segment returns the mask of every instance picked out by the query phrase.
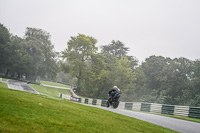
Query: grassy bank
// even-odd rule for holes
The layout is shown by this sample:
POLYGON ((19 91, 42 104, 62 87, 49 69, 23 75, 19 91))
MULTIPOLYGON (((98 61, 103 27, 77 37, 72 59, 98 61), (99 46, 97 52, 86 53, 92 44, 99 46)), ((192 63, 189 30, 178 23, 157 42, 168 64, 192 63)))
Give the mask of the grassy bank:
POLYGON ((106 133, 139 132, 149 132, 147 133, 155 132, 161 133, 168 132, 175 132, 165 128, 146 122, 145 122, 132 118, 114 113, 100 109, 86 106, 78 104, 65 100, 57 100, 43 97, 39 95, 34 94, 21 91, 11 90, 6 88, 6 84, 1 83, 0 86, 0 120, 0 132, 35 132, 39 132, 43 133, 52 132, 58 132, 89 133, 102 132, 106 133))
POLYGON ((1 87, 4 88, 8 88, 8 85, 5 83, 0 82, 0 89, 1 87))
POLYGON ((55 98, 59 98, 59 93, 61 93, 66 95, 70 95, 71 97, 71 95, 70 91, 66 89, 62 89, 50 87, 38 85, 32 84, 30 84, 31 88, 32 88, 39 92, 39 93, 48 97, 55 98))
POLYGON ((71 88, 71 86, 59 83, 48 81, 40 81, 41 84, 44 84, 49 85, 62 87, 71 88))

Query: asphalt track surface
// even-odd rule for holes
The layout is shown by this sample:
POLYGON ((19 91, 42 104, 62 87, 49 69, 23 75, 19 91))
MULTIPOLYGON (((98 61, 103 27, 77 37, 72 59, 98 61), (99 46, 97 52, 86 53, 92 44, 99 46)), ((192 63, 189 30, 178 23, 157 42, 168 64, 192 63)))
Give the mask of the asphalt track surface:
POLYGON ((49 85, 44 84, 40 84, 43 86, 52 87, 61 89, 65 89, 70 90, 70 88, 62 87, 49 85))
MULTIPOLYGON (((157 115, 146 113, 132 111, 128 110, 108 108, 100 106, 93 105, 83 104, 84 105, 95 107, 110 111, 116 113, 120 114, 134 118, 152 123, 157 125, 171 129, 179 132, 186 133, 200 133, 200 123, 197 123, 183 120, 157 115)), ((18 90, 25 91, 38 94, 38 92, 31 88, 30 88, 26 82, 22 82, 14 80, 9 80, 8 82, 7 80, 8 86, 10 89, 14 89, 18 90)))
POLYGON ((110 111, 116 113, 120 114, 134 118, 145 121, 158 125, 164 127, 183 133, 200 133, 200 123, 193 122, 179 119, 172 118, 158 115, 146 113, 132 111, 128 110, 118 109, 119 108, 115 109, 109 107, 109 108, 98 106, 85 104, 83 105, 91 106, 99 108, 110 111))
POLYGON ((24 91, 32 93, 38 94, 40 93, 30 87, 29 86, 26 82, 23 82, 15 80, 9 80, 7 81, 8 87, 8 88, 17 90, 24 91))

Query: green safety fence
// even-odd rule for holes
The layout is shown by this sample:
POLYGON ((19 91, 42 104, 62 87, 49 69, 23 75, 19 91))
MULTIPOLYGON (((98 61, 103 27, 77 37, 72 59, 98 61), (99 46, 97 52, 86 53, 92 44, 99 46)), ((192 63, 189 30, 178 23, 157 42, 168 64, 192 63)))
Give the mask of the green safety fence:
POLYGON ((174 114, 174 110, 175 106, 173 105, 162 105, 162 109, 161 114, 165 114, 172 115, 174 114))
POLYGON ((132 110, 133 104, 134 103, 125 103, 125 109, 130 110, 132 110))
POLYGON ((84 103, 87 104, 88 104, 89 99, 86 98, 84 103))
POLYGON ((188 117, 195 118, 196 118, 200 119, 200 108, 198 107, 190 107, 188 117))
POLYGON ((101 105, 101 106, 105 107, 106 105, 107 100, 102 100, 101 105))
POLYGON ((96 105, 97 103, 97 99, 93 99, 92 101, 92 105, 96 105))
POLYGON ((151 104, 149 103, 141 103, 141 111, 150 112, 150 110, 151 104))
POLYGON ((81 103, 82 99, 80 98, 78 98, 78 102, 81 103))

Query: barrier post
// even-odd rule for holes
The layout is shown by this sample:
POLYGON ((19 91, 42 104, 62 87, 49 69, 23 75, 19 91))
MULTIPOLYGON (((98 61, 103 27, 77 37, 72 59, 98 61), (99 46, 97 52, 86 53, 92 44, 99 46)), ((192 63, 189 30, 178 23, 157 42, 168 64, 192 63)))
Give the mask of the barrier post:
POLYGON ((93 99, 92 101, 92 105, 96 105, 97 101, 97 99, 93 99))

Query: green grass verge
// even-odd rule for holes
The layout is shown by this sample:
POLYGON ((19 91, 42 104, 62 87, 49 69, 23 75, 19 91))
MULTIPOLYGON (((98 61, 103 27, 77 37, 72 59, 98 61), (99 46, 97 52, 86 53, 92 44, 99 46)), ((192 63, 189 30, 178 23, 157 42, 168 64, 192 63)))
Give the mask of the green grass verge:
POLYGON ((0 88, 0 122, 0 132, 17 132, 24 133, 22 132, 37 133, 44 133, 55 132, 64 133, 68 132, 79 133, 97 133, 101 132, 108 133, 121 133, 125 132, 128 133, 135 132, 162 133, 170 133, 175 131, 146 122, 125 116, 114 113, 104 110, 93 107, 83 106, 85 105, 78 104, 65 100, 57 100, 43 97, 40 95, 19 91, 9 89, 2 87, 5 85, 1 85, 0 88))
POLYGON ((0 82, 0 87, 7 88, 8 88, 8 85, 5 83, 0 82))
POLYGON ((6 81, 10 79, 2 78, 2 81, 6 81))
POLYGON ((182 116, 168 115, 162 114, 160 115, 165 116, 179 119, 190 121, 200 123, 200 119, 187 117, 186 116, 182 116))
POLYGON ((200 123, 200 119, 187 117, 186 116, 182 116, 170 115, 157 113, 151 112, 138 111, 134 110, 135 112, 139 112, 152 114, 164 116, 173 118, 185 120, 195 122, 200 123))
POLYGON ((31 88, 35 89, 37 91, 41 94, 51 98, 59 98, 59 93, 60 93, 71 96, 71 95, 70 91, 66 89, 62 89, 50 87, 38 85, 32 84, 30 84, 31 88))
POLYGON ((71 88, 71 86, 59 83, 47 81, 40 81, 41 84, 44 84, 49 85, 62 87, 71 88))

